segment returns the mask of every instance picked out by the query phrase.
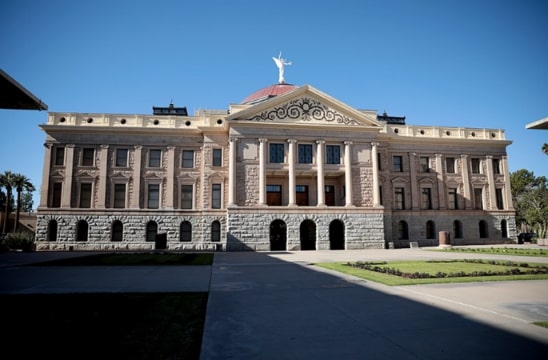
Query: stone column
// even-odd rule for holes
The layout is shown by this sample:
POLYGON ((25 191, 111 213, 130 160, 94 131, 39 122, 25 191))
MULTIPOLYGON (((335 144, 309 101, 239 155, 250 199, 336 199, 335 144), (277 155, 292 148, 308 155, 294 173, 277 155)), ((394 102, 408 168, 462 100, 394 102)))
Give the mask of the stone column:
POLYGON ((175 177, 175 146, 167 146, 167 169, 166 190, 165 209, 172 210, 174 207, 174 199, 175 177))
POLYGON ((296 206, 296 184, 295 165, 296 161, 295 160, 295 145, 298 140, 292 139, 288 140, 289 146, 288 152, 289 172, 288 186, 289 188, 289 202, 288 206, 296 206))
POLYGON ((325 206, 325 190, 324 167, 324 148, 325 140, 317 140, 316 142, 317 146, 316 151, 317 178, 317 206, 325 206))
POLYGON ((65 172, 63 180, 62 191, 61 204, 61 208, 67 208, 71 207, 72 180, 73 178, 74 153, 75 144, 71 144, 66 146, 66 157, 65 172))
POLYGON ((48 199, 50 182, 50 178, 52 155, 52 145, 46 143, 44 144, 45 150, 44 155, 43 166, 42 179, 40 191, 40 202, 39 207, 48 207, 48 199))
POLYGON ((133 209, 140 209, 140 202, 141 180, 142 155, 142 146, 135 146, 134 149, 133 175, 133 190, 131 196, 131 203, 130 207, 133 209))
POLYGON ((266 147, 268 140, 262 137, 259 141, 259 206, 263 206, 266 205, 266 147))
POLYGON ((487 173, 488 184, 489 198, 488 196, 489 202, 489 209, 493 210, 497 208, 496 205, 495 184, 493 166, 493 158, 491 155, 487 155, 486 157, 487 173))
POLYGON ((229 137, 229 167, 228 190, 228 207, 236 207, 236 167, 237 153, 236 148, 238 139, 234 137, 229 137))
POLYGON ((513 202, 511 190, 510 177, 508 165, 508 160, 506 156, 502 156, 502 171, 504 175, 504 180, 505 186, 504 184, 505 190, 504 188, 505 198, 505 209, 508 210, 514 210, 513 206, 513 202))
POLYGON ((471 190, 469 174, 468 155, 461 155, 461 159, 462 165, 461 164, 462 174, 463 189, 464 203, 464 209, 472 209, 471 190))
POLYGON ((353 197, 352 180, 353 182, 352 175, 352 141, 345 141, 345 153, 344 157, 345 165, 345 206, 349 207, 353 207, 353 197))
POLYGON ((380 205, 379 173, 378 154, 378 143, 372 141, 371 146, 372 167, 373 179, 372 185, 373 187, 373 207, 379 207, 380 205))
POLYGON ((447 210, 446 192, 444 179, 443 158, 443 154, 435 154, 436 160, 436 167, 438 187, 439 210, 447 210))
POLYGON ((416 166, 415 168, 416 163, 415 159, 416 157, 416 153, 409 153, 409 167, 410 179, 411 183, 410 184, 411 188, 410 190, 412 210, 419 210, 419 196, 417 184, 416 166))
POLYGON ((93 204, 92 206, 103 210, 106 206, 106 198, 107 182, 108 160, 108 155, 109 145, 101 145, 100 150, 99 178, 98 195, 98 202, 95 207, 93 204))

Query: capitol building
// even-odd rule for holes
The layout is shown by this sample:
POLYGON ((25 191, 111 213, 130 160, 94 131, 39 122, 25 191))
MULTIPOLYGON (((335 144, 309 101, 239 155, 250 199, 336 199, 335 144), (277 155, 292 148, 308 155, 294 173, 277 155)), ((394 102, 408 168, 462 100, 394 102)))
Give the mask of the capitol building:
POLYGON ((39 250, 141 250, 145 249, 251 251, 344 250, 438 245, 440 232, 445 232, 453 245, 505 243, 515 241, 516 232, 506 148, 510 143, 502 129, 408 125, 405 118, 375 111, 356 109, 309 85, 298 86, 285 83, 282 64, 277 62, 280 73, 279 82, 251 93, 240 102, 221 110, 201 110, 189 115, 185 106, 152 107, 152 114, 121 114, 48 112, 47 123, 40 126, 46 135, 40 203, 37 212, 36 245, 39 250))

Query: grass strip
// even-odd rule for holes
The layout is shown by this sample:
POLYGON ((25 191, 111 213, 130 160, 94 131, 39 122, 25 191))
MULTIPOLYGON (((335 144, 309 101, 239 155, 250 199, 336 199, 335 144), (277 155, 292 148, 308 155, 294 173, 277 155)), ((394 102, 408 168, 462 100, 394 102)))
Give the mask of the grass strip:
POLYGON ((453 247, 451 248, 442 249, 436 248, 432 249, 424 248, 425 250, 432 251, 450 252, 459 253, 472 253, 485 254, 502 255, 523 256, 544 257, 548 257, 548 249, 538 249, 507 247, 489 247, 491 248, 483 247, 479 248, 457 247, 453 247))
POLYGON ((211 265, 213 261, 213 253, 105 253, 86 256, 78 256, 32 264, 32 266, 116 266, 159 265, 211 265))
POLYGON ((490 260, 483 263, 463 261, 401 261, 370 263, 373 267, 369 269, 348 263, 319 263, 315 265, 368 280, 385 284, 390 286, 424 284, 475 282, 548 279, 548 273, 519 273, 514 271, 509 274, 497 275, 503 269, 518 269, 522 272, 538 268, 545 269, 545 264, 520 263, 518 267, 507 266, 500 264, 493 264, 490 260), (408 276, 402 276, 402 274, 416 274, 429 274, 434 277, 408 276), (453 274, 456 276, 435 277, 438 273, 453 274), (380 268, 375 272, 374 267, 380 268), (381 269, 390 269, 389 271, 381 269))
POLYGON ((43 357, 86 359, 114 358, 127 359, 199 359, 208 293, 95 293, 93 294, 50 294, 0 295, 0 307, 5 310, 2 318, 3 342, 16 351, 19 358, 34 358, 38 352, 43 357))

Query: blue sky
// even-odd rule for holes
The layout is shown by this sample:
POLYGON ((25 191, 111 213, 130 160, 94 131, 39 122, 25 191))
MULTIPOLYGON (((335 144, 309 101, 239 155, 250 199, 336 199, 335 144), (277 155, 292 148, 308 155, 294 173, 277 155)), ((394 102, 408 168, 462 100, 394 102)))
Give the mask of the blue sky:
MULTIPOLYGON (((50 112, 150 114, 153 106, 167 106, 172 99, 176 106, 186 106, 191 113, 199 109, 227 109, 229 104, 241 102, 250 93, 277 82, 279 73, 271 58, 282 51, 284 57, 294 63, 285 70, 285 82, 297 85, 308 84, 356 108, 371 109, 407 118, 407 124, 506 129, 506 138, 514 142, 508 148, 510 172, 523 168, 548 177, 548 157, 540 151, 542 144, 548 141, 548 130, 525 130, 526 124, 548 116, 548 0, 377 0, 298 1, 220 0, 178 1, 98 0, 85 2, 66 0, 3 0, 0 4, 0 67, 48 105, 50 112)), ((26 175, 39 189, 41 182, 44 134, 38 125, 47 122, 47 111, 0 110, 2 140, 0 144, 0 173, 8 170, 26 175)), ((38 190, 35 195, 35 207, 39 198, 38 190)))

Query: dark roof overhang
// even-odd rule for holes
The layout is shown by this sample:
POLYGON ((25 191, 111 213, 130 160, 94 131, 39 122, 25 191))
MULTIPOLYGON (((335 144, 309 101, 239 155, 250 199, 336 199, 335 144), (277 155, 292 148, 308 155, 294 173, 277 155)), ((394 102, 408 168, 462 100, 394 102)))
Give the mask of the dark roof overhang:
POLYGON ((34 110, 48 110, 48 106, 6 73, 0 69, 0 108, 7 109, 34 110))

